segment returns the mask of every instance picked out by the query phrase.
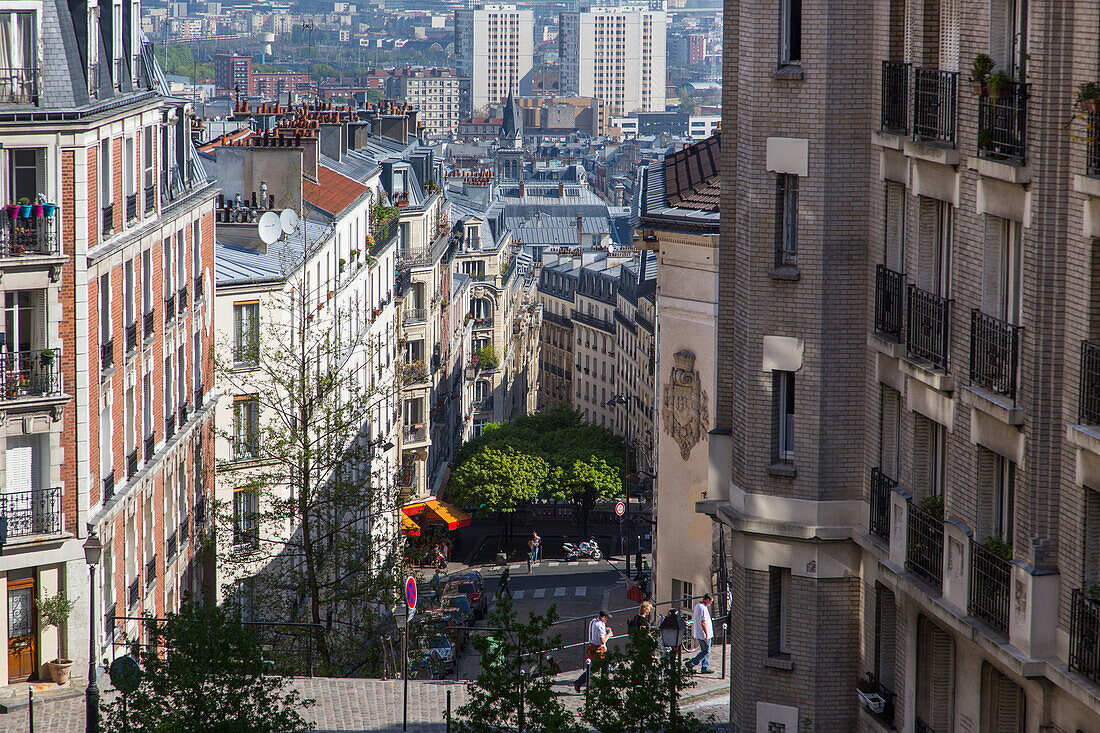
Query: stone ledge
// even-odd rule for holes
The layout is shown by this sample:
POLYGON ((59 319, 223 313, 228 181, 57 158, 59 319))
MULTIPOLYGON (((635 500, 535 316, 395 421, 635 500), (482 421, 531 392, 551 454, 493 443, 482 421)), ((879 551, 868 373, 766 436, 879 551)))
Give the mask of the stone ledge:
POLYGON ((1028 166, 1018 166, 972 155, 969 161, 968 167, 983 176, 996 179, 1010 183, 1025 186, 1031 182, 1032 176, 1032 169, 1028 166))
POLYGON ((960 155, 958 149, 931 142, 908 140, 904 144, 904 151, 907 156, 934 163, 952 167, 958 166, 960 162, 960 155))
POLYGON ((1100 428, 1092 426, 1082 425, 1068 425, 1066 431, 1066 439, 1068 443, 1076 448, 1093 453, 1095 455, 1100 456, 1100 428))
POLYGON ((937 371, 930 367, 906 357, 899 359, 899 370, 905 374, 921 382, 931 388, 943 392, 954 392, 954 376, 937 371))
POLYGON ((884 148, 902 151, 905 145, 905 139, 903 135, 884 131, 876 131, 871 134, 871 143, 884 148))
POLYGON ((970 386, 963 386, 959 394, 962 404, 981 411, 1008 425, 1015 426, 1023 425, 1025 417, 1025 411, 1014 404, 1012 400, 1004 396, 996 394, 980 387, 970 386))
POLYGON ((1073 181, 1073 191, 1084 194, 1094 198, 1100 198, 1100 178, 1086 175, 1076 174, 1073 181))
POLYGON ((766 470, 768 475, 777 477, 790 478, 795 478, 797 475, 797 470, 795 466, 789 463, 781 462, 777 462, 768 466, 766 470))
POLYGON ((765 658, 763 663, 765 667, 780 670, 789 671, 793 670, 793 664, 789 657, 790 656, 770 656, 765 658))
POLYGON ((895 359, 904 359, 906 352, 904 343, 897 343, 889 340, 885 337, 874 332, 870 332, 867 337, 867 345, 869 349, 895 359))

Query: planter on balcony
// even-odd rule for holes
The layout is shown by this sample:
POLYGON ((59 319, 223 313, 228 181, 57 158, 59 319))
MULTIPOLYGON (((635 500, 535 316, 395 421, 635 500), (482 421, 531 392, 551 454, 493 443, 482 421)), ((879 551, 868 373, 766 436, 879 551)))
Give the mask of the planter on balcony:
POLYGON ((876 714, 882 714, 884 710, 886 701, 882 696, 876 693, 870 693, 857 690, 857 694, 860 704, 866 707, 872 712, 876 714))

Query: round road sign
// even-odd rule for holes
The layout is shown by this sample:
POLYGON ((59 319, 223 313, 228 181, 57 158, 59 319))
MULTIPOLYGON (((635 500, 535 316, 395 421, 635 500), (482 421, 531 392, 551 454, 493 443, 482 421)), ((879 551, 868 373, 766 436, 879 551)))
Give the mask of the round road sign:
POLYGON ((409 576, 406 581, 405 586, 406 602, 410 612, 415 611, 417 603, 417 586, 415 578, 411 576, 409 576))
POLYGON ((626 508, 624 501, 618 501, 615 506, 615 514, 620 517, 621 517, 625 514, 626 508))

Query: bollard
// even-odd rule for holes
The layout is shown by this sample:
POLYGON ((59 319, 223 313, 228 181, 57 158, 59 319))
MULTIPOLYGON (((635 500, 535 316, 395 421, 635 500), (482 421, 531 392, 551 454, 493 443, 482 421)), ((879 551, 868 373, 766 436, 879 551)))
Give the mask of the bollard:
POLYGON ((589 698, 589 691, 592 675, 592 661, 586 658, 585 663, 586 674, 585 679, 585 704, 587 708, 589 698))
POLYGON ((29 719, 29 729, 30 733, 34 733, 34 711, 33 688, 29 688, 28 693, 29 705, 28 703, 29 719))
POLYGON ((727 624, 723 622, 722 629, 723 632, 722 637, 722 673, 721 678, 725 680, 726 674, 726 662, 727 640, 727 624))
POLYGON ((446 697, 446 729, 447 733, 450 733, 451 729, 451 714, 452 692, 451 690, 447 690, 446 697))

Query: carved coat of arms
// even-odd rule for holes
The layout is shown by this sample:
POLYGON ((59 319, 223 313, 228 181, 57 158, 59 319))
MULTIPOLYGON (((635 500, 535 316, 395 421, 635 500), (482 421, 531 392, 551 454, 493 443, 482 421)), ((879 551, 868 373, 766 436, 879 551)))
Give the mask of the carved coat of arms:
POLYGON ((662 419, 666 433, 676 441, 680 448, 682 458, 686 461, 692 449, 708 431, 707 395, 702 389, 698 372, 694 368, 695 356, 691 351, 683 350, 674 354, 674 364, 671 370, 669 381, 664 388, 662 414, 662 419))

